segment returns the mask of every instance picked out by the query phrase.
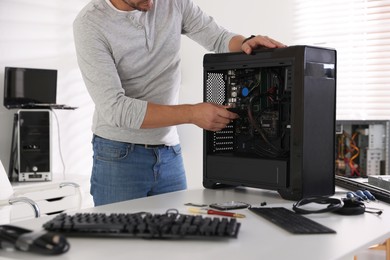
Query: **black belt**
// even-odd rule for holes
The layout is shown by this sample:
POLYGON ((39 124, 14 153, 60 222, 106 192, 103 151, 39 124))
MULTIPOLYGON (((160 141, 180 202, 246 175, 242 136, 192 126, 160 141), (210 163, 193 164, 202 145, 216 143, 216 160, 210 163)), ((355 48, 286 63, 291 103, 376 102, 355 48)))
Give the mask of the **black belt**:
POLYGON ((169 146, 162 144, 155 145, 145 144, 135 144, 133 145, 144 147, 142 148, 149 149, 147 148, 151 149, 156 148, 160 148, 169 147, 169 146))
MULTIPOLYGON (((134 144, 134 145, 142 147, 147 149, 160 148, 171 147, 164 144, 150 145, 152 144, 134 144)), ((95 136, 102 139, 104 139, 106 138, 104 138, 97 135, 94 135, 95 138, 95 136)), ((109 139, 105 139, 107 140, 109 140, 109 139)), ((129 142, 128 144, 130 144, 129 142)))

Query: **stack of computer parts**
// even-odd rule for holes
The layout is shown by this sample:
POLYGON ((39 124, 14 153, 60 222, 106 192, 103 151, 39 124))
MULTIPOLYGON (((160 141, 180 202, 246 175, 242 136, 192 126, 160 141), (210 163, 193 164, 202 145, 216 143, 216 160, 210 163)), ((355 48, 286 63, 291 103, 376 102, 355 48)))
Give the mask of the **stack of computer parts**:
POLYGON ((387 175, 389 172, 389 152, 390 148, 389 129, 389 121, 361 120, 338 120, 336 124, 336 174, 338 175, 350 177, 364 177, 382 175, 387 175))
POLYGON ((297 200, 305 197, 333 195, 335 188, 334 161, 336 80, 336 50, 309 46, 292 46, 287 48, 258 50, 251 55, 240 53, 206 54, 204 58, 204 101, 229 106, 230 110, 241 116, 229 124, 226 128, 216 132, 204 131, 204 160, 203 185, 207 188, 215 188, 229 186, 243 186, 275 190, 285 199, 297 200))
POLYGON ((390 202, 389 168, 390 156, 390 121, 386 120, 338 120, 336 124, 336 140, 335 144, 336 156, 336 183, 341 186, 352 189, 368 189, 383 200, 390 202))

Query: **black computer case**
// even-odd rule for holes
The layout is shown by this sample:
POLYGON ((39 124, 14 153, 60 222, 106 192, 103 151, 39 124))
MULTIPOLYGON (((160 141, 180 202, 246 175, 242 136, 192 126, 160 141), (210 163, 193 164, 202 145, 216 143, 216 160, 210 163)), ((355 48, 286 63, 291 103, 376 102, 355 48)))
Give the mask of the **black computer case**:
POLYGON ((305 197, 334 195, 335 186, 335 147, 336 65, 336 50, 309 46, 292 46, 288 48, 259 50, 250 55, 239 53, 207 54, 204 57, 204 101, 229 106, 231 110, 239 114, 240 118, 229 124, 225 129, 216 132, 204 131, 204 158, 203 185, 207 188, 215 188, 229 186, 243 186, 275 190, 285 199, 298 200, 305 197))
POLYGON ((30 181, 48 181, 52 180, 51 165, 51 140, 50 121, 51 111, 44 109, 23 109, 18 110, 17 127, 18 134, 17 145, 17 164, 16 166, 17 180, 21 182, 30 181))

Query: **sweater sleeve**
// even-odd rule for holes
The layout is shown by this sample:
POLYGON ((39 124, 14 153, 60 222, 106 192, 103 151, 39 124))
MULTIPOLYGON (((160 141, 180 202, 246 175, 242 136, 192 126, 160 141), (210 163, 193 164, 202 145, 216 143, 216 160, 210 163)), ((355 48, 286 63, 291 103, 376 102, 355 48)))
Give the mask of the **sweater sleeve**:
POLYGON ((101 33, 95 29, 93 24, 89 20, 82 16, 75 19, 73 27, 76 51, 78 63, 85 83, 88 91, 95 105, 95 109, 101 118, 110 125, 121 128, 128 128, 139 129, 146 113, 147 103, 148 102, 126 96, 119 77, 109 43, 101 33))
POLYGON ((215 20, 204 12, 190 0, 178 0, 180 7, 182 10, 183 19, 182 20, 182 33, 198 43, 207 49, 207 50, 219 53, 225 52, 229 52, 229 43, 232 37, 238 34, 230 32, 224 28, 218 25, 215 20))

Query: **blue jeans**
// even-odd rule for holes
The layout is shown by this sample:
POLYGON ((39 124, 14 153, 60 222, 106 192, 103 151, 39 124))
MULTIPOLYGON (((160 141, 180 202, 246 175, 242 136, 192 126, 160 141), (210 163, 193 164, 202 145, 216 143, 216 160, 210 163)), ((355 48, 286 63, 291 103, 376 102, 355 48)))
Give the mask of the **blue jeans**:
POLYGON ((91 180, 91 194, 93 198, 95 206, 127 200, 187 189, 186 179, 180 145, 151 148, 140 145, 108 140, 95 135, 92 140, 93 148, 93 166, 91 180))

